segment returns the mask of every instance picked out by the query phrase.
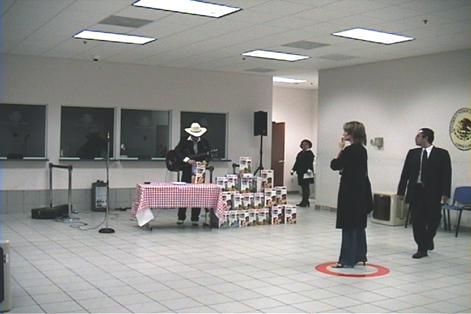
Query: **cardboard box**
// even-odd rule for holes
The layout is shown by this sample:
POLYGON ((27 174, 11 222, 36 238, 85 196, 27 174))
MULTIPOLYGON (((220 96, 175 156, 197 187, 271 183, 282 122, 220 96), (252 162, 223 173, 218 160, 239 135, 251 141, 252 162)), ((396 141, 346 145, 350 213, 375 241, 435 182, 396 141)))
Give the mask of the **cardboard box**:
POLYGON ((257 211, 257 217, 256 215, 258 225, 268 225, 269 223, 269 216, 270 208, 264 208, 257 211))
POLYGON ((254 209, 250 209, 252 210, 248 210, 248 219, 247 226, 254 226, 258 225, 258 211, 254 209))
POLYGON ((273 188, 274 180, 274 171, 270 169, 265 169, 260 171, 261 175, 261 176, 263 183, 262 182, 263 189, 272 188, 273 188))
POLYGON ((253 193, 244 193, 243 195, 244 209, 253 209, 254 207, 254 197, 253 193))
POLYGON ((250 173, 241 173, 239 177, 239 191, 242 193, 251 193, 253 188, 253 175, 250 173))
POLYGON ((297 217, 296 206, 292 205, 286 205, 284 206, 285 216, 285 223, 288 224, 296 224, 297 221, 297 217))
POLYGON ((264 207, 265 207, 264 197, 264 193, 258 192, 259 193, 254 193, 254 197, 253 202, 254 203, 253 208, 256 209, 260 209, 264 207))
POLYGON ((229 228, 230 226, 230 213, 231 212, 227 211, 223 213, 222 221, 221 222, 219 228, 229 228))
POLYGON ((281 204, 287 204, 287 187, 285 186, 277 186, 276 188, 275 186, 276 196, 276 203, 280 205, 281 204))
POLYGON ((270 211, 269 218, 270 224, 274 225, 278 225, 283 223, 282 222, 280 219, 282 214, 282 209, 280 206, 276 205, 272 206, 272 207, 270 211))
POLYGON ((234 174, 227 174, 226 177, 228 181, 228 187, 229 191, 238 191, 238 175, 234 174))
POLYGON ((252 158, 250 157, 240 157, 239 160, 239 173, 251 173, 252 169, 252 158))
POLYGON ((265 206, 263 207, 270 208, 274 205, 276 205, 276 191, 273 189, 265 189, 264 194, 264 200, 265 206))
POLYGON ((233 205, 232 207, 233 201, 233 192, 229 192, 225 191, 227 192, 222 192, 221 195, 222 201, 223 201, 225 205, 225 209, 226 211, 231 210, 233 209, 233 205))
POLYGON ((232 228, 236 228, 240 227, 238 212, 240 211, 236 210, 232 210, 230 211, 229 212, 229 226, 232 228))
POLYGON ((191 179, 191 183, 195 184, 199 184, 204 183, 205 177, 206 166, 200 162, 197 162, 196 166, 193 166, 193 170, 192 168, 193 174, 191 179))
POLYGON ((217 177, 216 180, 216 184, 222 188, 222 191, 229 191, 228 182, 228 178, 226 177, 217 177))
POLYGON ((244 205, 243 196, 241 193, 237 192, 233 192, 232 195, 232 204, 233 204, 232 208, 235 210, 242 210, 244 209, 244 205))

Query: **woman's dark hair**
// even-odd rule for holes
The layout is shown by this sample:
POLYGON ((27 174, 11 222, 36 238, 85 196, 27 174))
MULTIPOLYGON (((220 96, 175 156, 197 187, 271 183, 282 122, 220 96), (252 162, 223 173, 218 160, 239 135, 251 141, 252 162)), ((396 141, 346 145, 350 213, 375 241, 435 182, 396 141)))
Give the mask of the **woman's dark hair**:
POLYGON ((423 128, 419 130, 419 133, 422 133, 423 137, 426 137, 429 144, 432 144, 434 140, 434 131, 428 128, 423 128))
POLYGON ((349 134, 352 138, 352 142, 356 144, 361 144, 366 145, 367 141, 367 138, 365 129, 364 125, 360 122, 356 121, 352 121, 345 123, 343 127, 344 131, 349 134))
POLYGON ((310 149, 311 147, 312 149, 312 142, 309 140, 307 139, 305 139, 301 141, 300 146, 302 149, 302 145, 304 142, 308 144, 310 149))

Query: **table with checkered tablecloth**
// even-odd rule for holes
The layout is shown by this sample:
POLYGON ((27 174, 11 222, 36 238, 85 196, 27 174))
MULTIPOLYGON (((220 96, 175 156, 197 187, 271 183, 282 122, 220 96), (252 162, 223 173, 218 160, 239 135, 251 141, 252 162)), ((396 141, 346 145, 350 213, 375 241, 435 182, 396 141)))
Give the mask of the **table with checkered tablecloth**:
POLYGON ((196 207, 213 209, 220 222, 222 220, 225 207, 221 197, 222 193, 221 187, 215 184, 192 184, 177 182, 170 183, 168 182, 154 182, 149 184, 137 184, 135 192, 134 199, 131 211, 131 215, 137 218, 139 226, 143 226, 153 219, 152 208, 165 208, 196 207))

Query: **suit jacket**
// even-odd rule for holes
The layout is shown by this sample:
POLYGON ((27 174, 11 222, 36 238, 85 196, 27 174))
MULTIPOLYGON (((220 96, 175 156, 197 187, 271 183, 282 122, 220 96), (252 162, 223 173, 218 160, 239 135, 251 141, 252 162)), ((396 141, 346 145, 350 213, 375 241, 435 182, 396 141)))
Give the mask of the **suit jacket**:
MULTIPOLYGON (((450 197, 452 172, 451 167, 451 160, 448 151, 434 146, 429 156, 422 174, 421 180, 427 194, 435 202, 440 202, 441 197, 444 196, 450 197)), ((414 195, 419 173, 422 148, 410 149, 407 155, 402 172, 397 192, 398 195, 406 195, 405 199, 406 203, 410 203, 414 195)))
POLYGON ((337 158, 331 161, 331 170, 341 170, 341 177, 338 195, 337 211, 336 228, 347 229, 362 229, 366 228, 367 222, 367 214, 372 210, 372 196, 371 187, 368 176, 367 163, 367 152, 364 146, 360 144, 353 144, 346 147, 337 158))
MULTIPOLYGON (((196 154, 193 147, 193 141, 189 140, 189 136, 183 136, 180 140, 178 144, 175 149, 177 159, 180 163, 186 157, 192 156, 196 154)), ((190 158, 197 161, 206 161, 208 164, 210 159, 210 154, 203 155, 201 154, 208 153, 210 150, 209 142, 202 138, 201 137, 198 143, 197 142, 198 151, 197 155, 201 155, 202 156, 190 158)), ((193 167, 189 164, 181 167, 180 169, 182 172, 182 181, 189 183, 191 182, 192 168, 193 167)))

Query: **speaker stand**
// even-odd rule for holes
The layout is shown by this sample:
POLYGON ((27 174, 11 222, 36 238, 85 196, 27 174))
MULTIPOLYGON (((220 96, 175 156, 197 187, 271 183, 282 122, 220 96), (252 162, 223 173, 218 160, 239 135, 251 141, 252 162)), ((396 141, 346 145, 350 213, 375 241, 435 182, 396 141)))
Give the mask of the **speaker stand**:
POLYGON ((259 165, 257 169, 255 170, 254 175, 255 175, 260 171, 264 169, 263 166, 263 135, 260 135, 260 154, 259 165))

